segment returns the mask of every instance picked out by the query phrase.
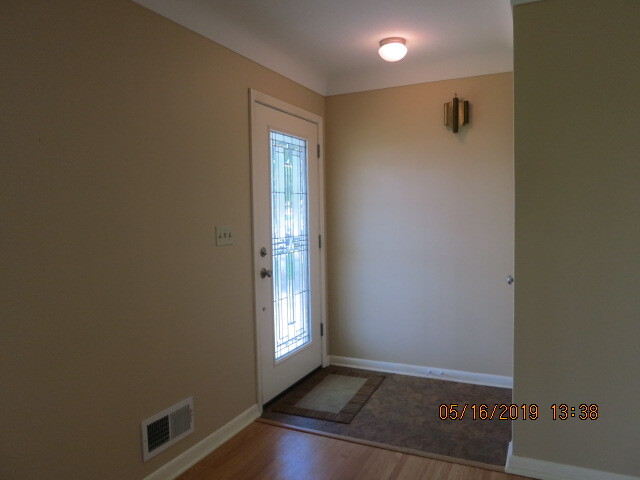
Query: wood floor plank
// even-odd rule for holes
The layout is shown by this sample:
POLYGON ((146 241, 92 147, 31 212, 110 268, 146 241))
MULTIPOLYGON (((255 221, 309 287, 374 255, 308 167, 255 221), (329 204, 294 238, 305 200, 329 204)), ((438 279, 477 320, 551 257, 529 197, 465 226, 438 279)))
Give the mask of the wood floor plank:
POLYGON ((416 456, 430 458, 450 463, 457 463, 479 468, 485 470, 492 470, 500 472, 504 472, 504 468, 497 465, 487 464, 482 463, 459 458, 452 457, 404 448, 370 441, 359 438, 345 436, 284 423, 267 419, 261 417, 255 420, 258 422, 312 434, 325 436, 349 442, 362 444, 382 449, 385 449, 407 454, 411 456, 416 456))
POLYGON ((180 476, 178 480, 391 480, 528 480, 523 477, 396 452, 255 422, 250 425, 211 454, 180 476))

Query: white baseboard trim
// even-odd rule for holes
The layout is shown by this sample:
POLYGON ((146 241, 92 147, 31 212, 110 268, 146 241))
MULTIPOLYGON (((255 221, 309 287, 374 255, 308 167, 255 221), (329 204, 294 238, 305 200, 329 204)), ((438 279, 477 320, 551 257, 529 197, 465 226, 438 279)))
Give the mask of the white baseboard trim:
POLYGON ((542 1, 540 0, 511 0, 511 3, 512 7, 518 5, 527 3, 531 3, 539 1, 542 1))
POLYGON ((640 477, 618 474, 551 462, 524 457, 516 456, 512 454, 512 445, 510 441, 505 470, 508 473, 543 480, 640 480, 640 477))
POLYGON ((211 434, 145 478, 144 480, 173 480, 197 463, 235 435, 250 424, 261 415, 261 408, 256 404, 251 407, 211 434))
POLYGON ((506 388, 512 388, 513 384, 512 377, 478 373, 444 369, 432 367, 385 362, 337 356, 330 356, 329 361, 331 365, 370 370, 444 380, 473 384, 506 388))

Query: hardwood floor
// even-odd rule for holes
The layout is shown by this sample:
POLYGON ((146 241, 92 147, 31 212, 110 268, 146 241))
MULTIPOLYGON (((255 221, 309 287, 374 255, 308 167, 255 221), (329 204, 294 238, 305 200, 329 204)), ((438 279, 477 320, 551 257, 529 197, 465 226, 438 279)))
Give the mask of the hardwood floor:
POLYGON ((411 480, 526 480, 524 477, 405 454, 255 422, 234 437, 181 476, 178 480, 411 480))

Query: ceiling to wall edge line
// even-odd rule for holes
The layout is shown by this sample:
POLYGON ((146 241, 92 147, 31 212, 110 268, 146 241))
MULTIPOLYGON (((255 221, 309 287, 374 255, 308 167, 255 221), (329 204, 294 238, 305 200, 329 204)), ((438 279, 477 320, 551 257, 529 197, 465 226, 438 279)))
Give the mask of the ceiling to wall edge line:
POLYGON ((231 3, 220 0, 132 0, 138 4, 240 55, 324 96, 334 95, 513 71, 512 5, 542 0, 490 0, 479 10, 471 11, 467 2, 450 2, 434 7, 428 2, 408 3, 399 7, 395 24, 409 25, 406 29, 384 30, 375 26, 391 24, 387 0, 367 0, 367 9, 363 8, 362 0, 356 0, 347 4, 340 0, 329 0, 323 3, 303 4, 294 0, 283 0, 280 4, 294 9, 292 13, 278 11, 272 15, 287 15, 304 20, 300 30, 311 33, 296 37, 301 40, 292 47, 269 28, 270 22, 257 23, 260 15, 246 15, 248 8, 267 8, 258 0, 231 3), (388 36, 406 37, 410 52, 404 60, 393 65, 380 59, 377 53, 379 39, 388 36), (337 44, 347 36, 354 41, 340 43, 346 47, 338 48, 337 44), (365 18, 353 24, 354 15, 365 18), (314 54, 301 56, 300 50, 314 54), (327 24, 333 35, 325 33, 327 24), (322 28, 314 28, 317 22, 322 28))

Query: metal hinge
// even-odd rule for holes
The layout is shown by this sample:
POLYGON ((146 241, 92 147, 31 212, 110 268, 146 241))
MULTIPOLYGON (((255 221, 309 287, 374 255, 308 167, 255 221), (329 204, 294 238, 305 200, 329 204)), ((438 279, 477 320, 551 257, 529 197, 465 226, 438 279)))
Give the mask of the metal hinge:
POLYGON ((322 235, 319 235, 318 237, 319 245, 320 250, 322 247, 322 235))
POLYGON ((320 144, 317 144, 317 158, 320 158, 320 144))
POLYGON ((324 324, 322 323, 320 323, 320 335, 323 336, 324 336, 324 324))

